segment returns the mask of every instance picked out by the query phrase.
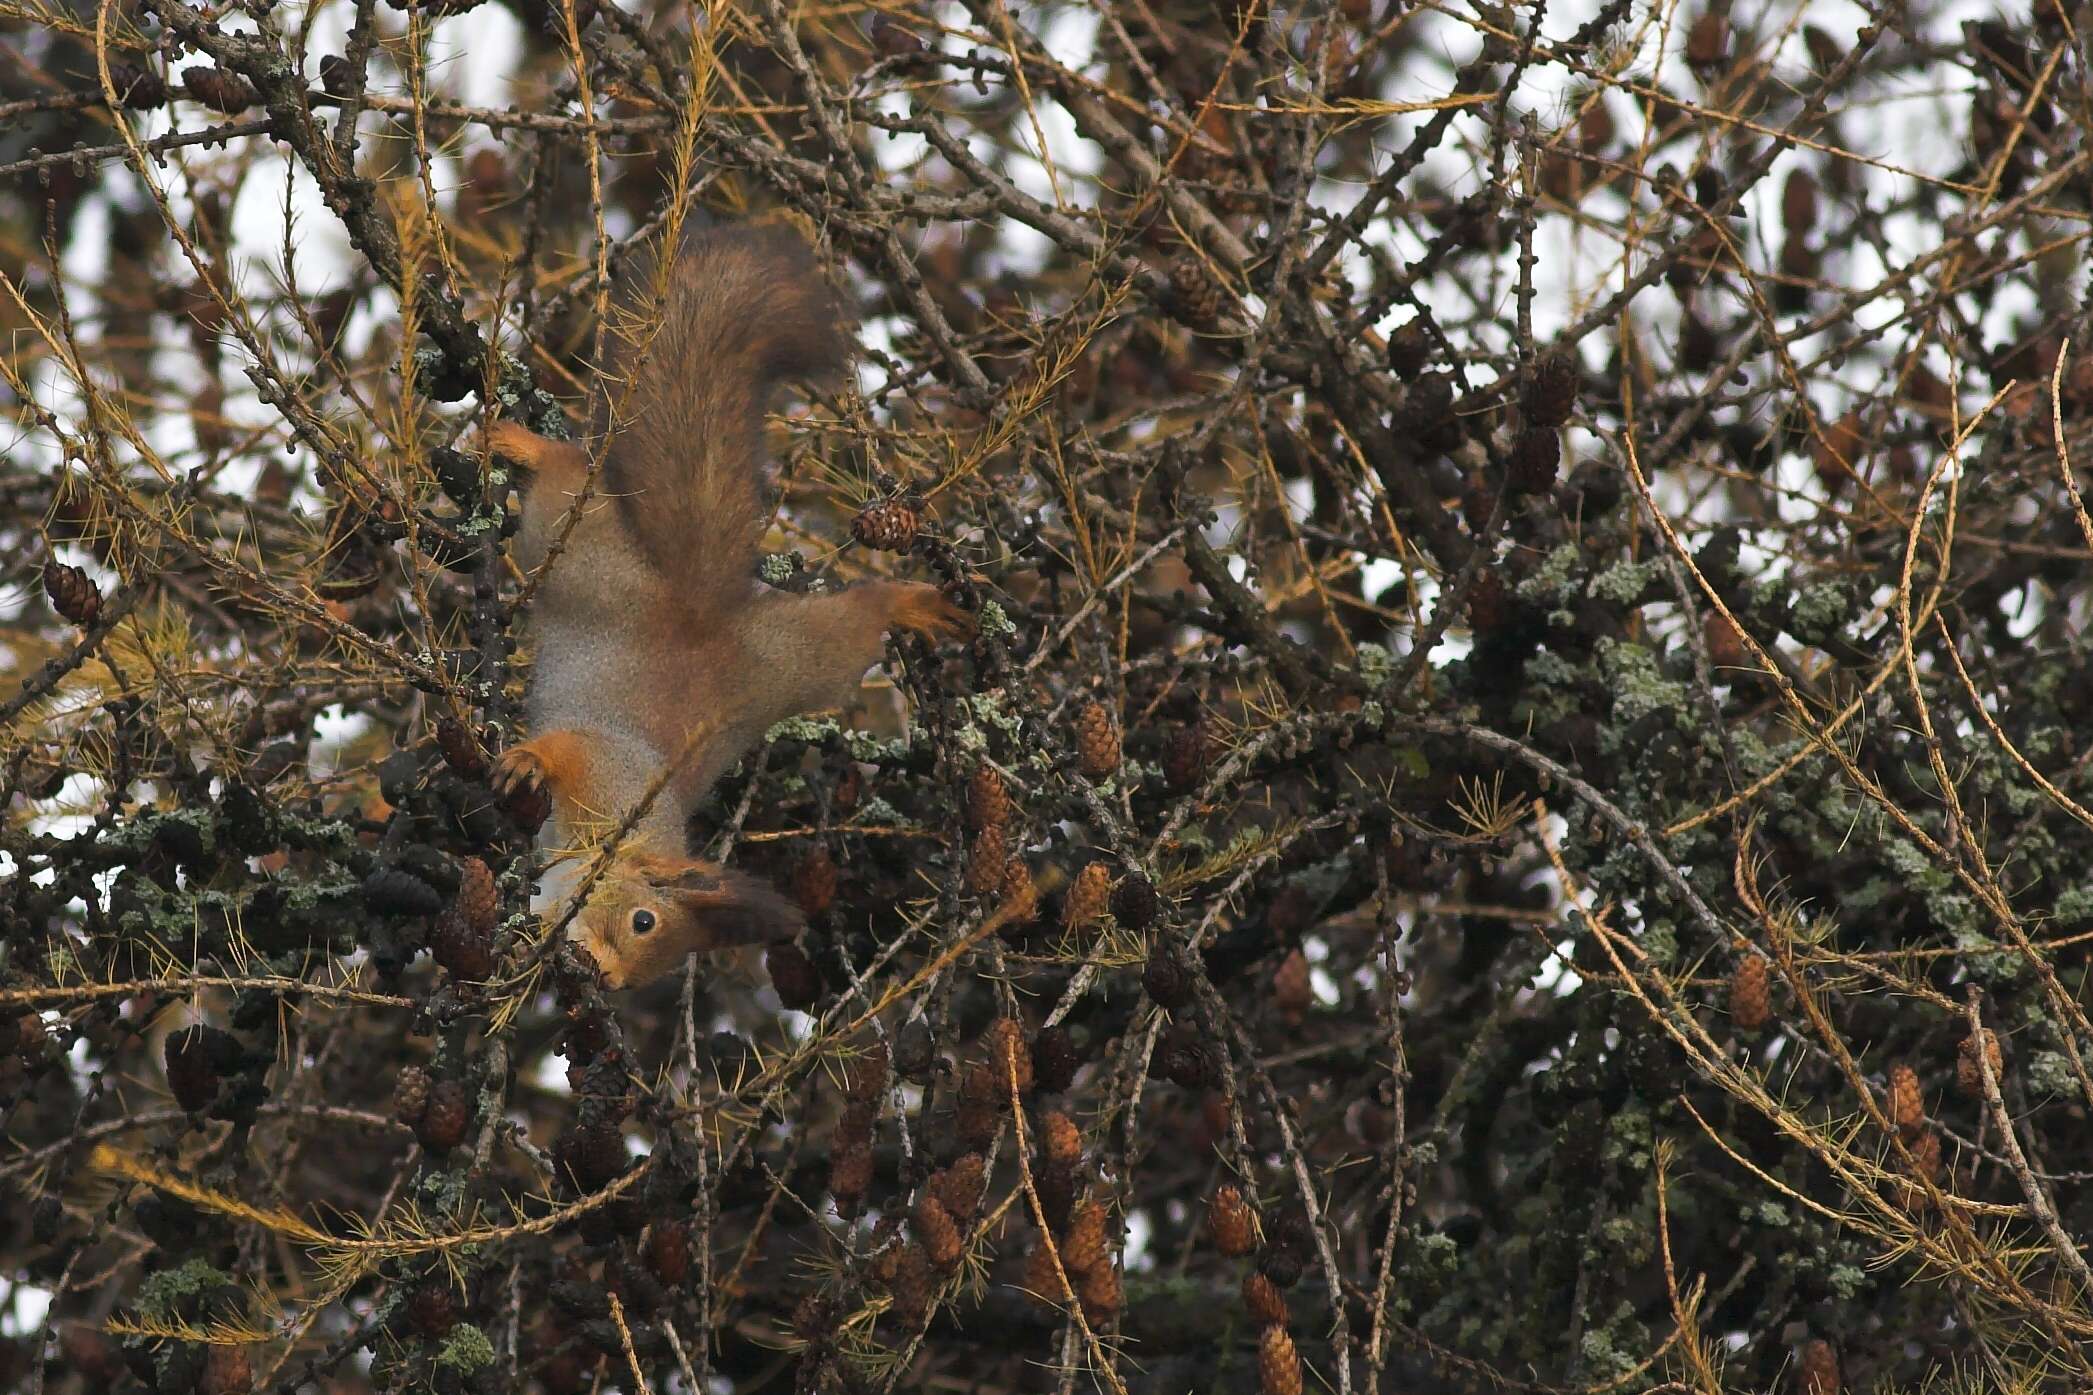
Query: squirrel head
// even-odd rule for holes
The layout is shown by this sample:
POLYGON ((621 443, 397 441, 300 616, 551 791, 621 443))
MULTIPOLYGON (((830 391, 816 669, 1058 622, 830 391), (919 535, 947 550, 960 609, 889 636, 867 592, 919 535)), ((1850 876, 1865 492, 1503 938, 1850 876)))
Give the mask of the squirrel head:
POLYGON ((641 852, 617 858, 589 893, 587 901, 570 927, 569 937, 591 953, 609 989, 640 987, 679 965, 687 954, 790 939, 804 924, 798 909, 757 880, 708 862, 641 852))

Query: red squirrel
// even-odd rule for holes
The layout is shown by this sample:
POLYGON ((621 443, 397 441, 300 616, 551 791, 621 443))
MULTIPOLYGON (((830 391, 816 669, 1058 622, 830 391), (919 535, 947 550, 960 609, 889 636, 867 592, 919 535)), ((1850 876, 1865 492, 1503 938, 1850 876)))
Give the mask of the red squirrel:
POLYGON ((543 438, 508 420, 493 425, 488 445, 525 475, 515 558, 530 573, 546 565, 527 618, 534 655, 526 713, 531 738, 502 755, 494 779, 502 794, 541 784, 551 795, 557 835, 567 847, 617 827, 669 764, 684 759, 593 886, 570 929, 613 989, 644 985, 682 962, 686 954, 789 938, 802 924, 797 910, 763 882, 687 855, 685 821, 716 779, 781 719, 846 703, 894 630, 952 640, 972 633, 972 618, 931 584, 875 581, 830 594, 790 594, 757 581, 758 543, 771 515, 764 417, 781 381, 832 377, 847 362, 843 317, 804 244, 785 231, 733 226, 692 236, 671 264, 657 330, 613 359, 597 384, 597 426, 610 436, 602 467, 558 556, 553 545, 586 485, 591 456, 581 445, 543 438))

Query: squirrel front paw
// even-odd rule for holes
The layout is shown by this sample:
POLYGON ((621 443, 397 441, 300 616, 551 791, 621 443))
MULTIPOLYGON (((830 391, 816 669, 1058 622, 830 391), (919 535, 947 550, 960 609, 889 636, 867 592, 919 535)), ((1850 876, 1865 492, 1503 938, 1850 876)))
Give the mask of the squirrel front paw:
POLYGON ((501 755, 489 780, 496 793, 506 800, 521 794, 534 794, 545 786, 547 771, 543 759, 529 742, 509 748, 501 755))
POLYGON ((903 586, 894 599, 890 621, 890 629, 923 635, 926 639, 963 641, 972 637, 976 629, 975 617, 934 586, 922 583, 910 583, 903 586))

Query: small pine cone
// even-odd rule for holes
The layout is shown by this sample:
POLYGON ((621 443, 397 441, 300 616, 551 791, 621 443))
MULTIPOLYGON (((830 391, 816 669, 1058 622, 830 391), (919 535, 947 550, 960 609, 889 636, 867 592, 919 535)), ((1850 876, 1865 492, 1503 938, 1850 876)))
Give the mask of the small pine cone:
POLYGON ((99 616, 102 598, 98 588, 81 568, 47 560, 42 571, 43 586, 53 608, 63 619, 82 627, 91 626, 99 616))
POLYGON ((259 98, 254 86, 242 77, 219 68, 192 67, 182 73, 183 86, 194 100, 227 115, 237 114, 257 104, 259 98))
POLYGON ((1080 1131, 1068 1114, 1057 1110, 1048 1113, 1041 1122, 1040 1129, 1042 1154, 1050 1164, 1064 1170, 1072 1170, 1081 1157, 1082 1144, 1080 1131))
POLYGON ((792 873, 792 890, 794 901, 807 918, 816 919, 825 914, 834 903, 839 880, 836 866, 826 846, 817 846, 799 860, 792 873))
MULTIPOLYGON (((200 1024, 167 1036, 162 1049, 167 1082, 178 1103, 187 1111, 195 1114, 209 1107, 217 1098, 223 1069, 231 1065, 240 1053, 236 1039, 218 1029, 200 1024)), ((18 1051, 32 1045, 21 1030, 33 1023, 40 1030, 42 1021, 32 1013, 21 1018, 17 1024, 18 1051)))
POLYGON ((1567 355, 1552 355, 1537 364, 1522 399, 1522 415, 1529 428, 1553 432, 1568 422, 1575 406, 1579 381, 1577 366, 1567 355))
POLYGON ((1112 894, 1111 907, 1114 918, 1121 925, 1136 931, 1145 930, 1155 919, 1161 908, 1160 897, 1153 883, 1139 872, 1129 871, 1123 875, 1112 894))
POLYGON ((1288 1024, 1299 1025, 1314 1000, 1309 964, 1303 951, 1297 946, 1283 959, 1273 978, 1273 1003, 1288 1024))
POLYGON ((554 1141, 553 1154, 559 1169, 569 1177, 581 1193, 593 1192, 605 1186, 622 1174, 628 1162, 628 1154, 624 1137, 616 1125, 599 1119, 593 1122, 578 1122, 563 1130, 554 1141))
MULTIPOLYGON (((44 1018, 34 1010, 30 1010, 15 1018, 15 1054, 31 1065, 44 1055, 44 1046, 50 1037, 44 1026, 44 1018)), ((226 1037, 230 1043, 233 1037, 226 1037)))
POLYGON ((1212 325, 1220 318, 1225 304, 1223 290, 1201 258, 1185 252, 1174 259, 1170 269, 1170 281, 1187 323, 1200 327, 1212 325))
POLYGON ((1174 1012, 1190 1000, 1192 984, 1191 975, 1174 947, 1159 942, 1153 946, 1143 972, 1143 987, 1149 997, 1161 1007, 1174 1012))
POLYGON ((1074 1207, 1079 1178, 1073 1168, 1047 1164, 1036 1170, 1034 1181, 1041 1209, 1049 1226, 1058 1232, 1065 1228, 1074 1207))
POLYGON ((837 779, 831 795, 832 806, 837 814, 846 817, 857 809, 864 794, 865 780, 858 766, 853 763, 846 766, 837 779))
POLYGON ((1313 924, 1317 906, 1315 900, 1307 890, 1298 884, 1289 882, 1276 892, 1265 913, 1266 923, 1272 934, 1282 942, 1297 940, 1313 924))
POLYGON ((1729 42, 1729 25, 1721 12, 1710 10, 1702 13, 1689 29, 1685 47, 1685 55, 1689 65, 1697 69, 1713 68, 1722 62, 1727 51, 1729 42))
POLYGON ((1421 445, 1439 446, 1451 432, 1458 430, 1458 421, 1454 414, 1454 384, 1452 376, 1442 371, 1420 376, 1412 383, 1394 417, 1395 424, 1404 432, 1415 437, 1421 445))
POLYGON ((1431 345, 1421 323, 1413 320, 1393 331, 1387 341, 1386 355, 1389 366, 1396 376, 1406 382, 1414 380, 1430 362, 1431 345))
POLYGON ((911 1329, 920 1327, 928 1316, 936 1285, 935 1273, 928 1258, 919 1246, 904 1243, 898 1250, 894 1274, 888 1286, 892 1299, 891 1313, 900 1324, 911 1329))
POLYGON ((1109 913, 1111 886, 1110 872, 1105 863, 1094 861, 1085 865, 1077 875, 1065 897, 1063 912, 1063 926, 1070 931, 1080 931, 1094 926, 1109 913))
POLYGON ((1813 1338, 1804 1348, 1801 1360, 1802 1386, 1803 1395, 1838 1395, 1841 1388, 1840 1368, 1836 1353, 1828 1341, 1813 1338))
POLYGON ((906 551, 915 540, 921 520, 917 509, 905 500, 891 498, 868 505, 855 516, 851 526, 853 537, 862 545, 875 550, 899 552, 906 551))
POLYGON ((1554 429, 1531 428, 1521 433, 1514 443, 1507 460, 1505 486, 1510 495, 1541 493, 1554 485, 1559 470, 1561 450, 1560 437, 1554 429))
POLYGON ((969 1067, 961 1080, 960 1098, 963 1103, 980 1104, 999 1109, 1007 1100, 1007 1084, 990 1065, 984 1062, 977 1062, 969 1067))
POLYGON ((690 1228, 686 1222, 658 1223, 649 1231, 646 1252, 647 1264, 657 1279, 671 1287, 683 1284, 691 1270, 690 1228))
POLYGON ((1208 1224, 1218 1250, 1223 1256, 1236 1257, 1248 1254, 1257 1246, 1255 1215, 1239 1188, 1231 1184, 1217 1188, 1209 1207, 1208 1224))
POLYGON ((436 1277, 421 1283, 410 1296, 407 1305, 408 1318, 415 1331, 425 1337, 438 1338, 449 1332, 459 1319, 459 1304, 457 1296, 443 1277, 436 1277))
POLYGON ((479 982, 493 973, 496 963, 492 933, 500 910, 499 895, 490 869, 476 857, 462 863, 459 891, 440 917, 429 942, 433 958, 457 980, 479 982))
POLYGON ((962 1147, 972 1151, 985 1150, 993 1143, 1000 1125, 1001 1113, 994 1102, 963 1099, 956 1108, 954 1116, 955 1132, 962 1147))
POLYGON ((1108 1262, 1084 1274, 1075 1286, 1086 1322, 1093 1328, 1109 1323, 1123 1305, 1123 1286, 1117 1270, 1108 1262))
POLYGON ((1079 1204, 1061 1244, 1061 1255, 1064 1266, 1072 1273, 1086 1274, 1110 1265, 1110 1240, 1106 1207, 1100 1200, 1092 1196, 1079 1204))
POLYGON ((822 993, 821 976, 806 952, 795 944, 779 944, 771 947, 766 954, 766 969, 782 1004, 787 1008, 798 1011, 808 1011, 819 1001, 822 993))
POLYGON ((121 63, 111 63, 110 68, 111 85, 125 108, 131 110, 151 110, 163 105, 168 97, 168 88, 163 78, 154 70, 121 63))
POLYGON ((1734 1025, 1742 1032, 1757 1032, 1772 1018, 1768 964, 1764 958, 1747 952, 1740 959, 1733 972, 1729 993, 1729 1009, 1734 1025))
POLYGON ((418 1125, 426 1110, 431 1092, 431 1078, 425 1069, 415 1064, 402 1067, 396 1078, 393 1093, 394 1114, 398 1121, 410 1127, 418 1125))
POLYGON ((1943 1170, 1942 1146, 1939 1134, 1928 1127, 1909 1141, 1909 1147, 1913 1156, 1915 1173, 1937 1183, 1941 1178, 1943 1170))
POLYGON ((1924 1127, 1925 1119, 1923 1099, 1917 1074, 1908 1064, 1899 1064, 1891 1069, 1888 1085, 1889 1112, 1899 1129, 1910 1139, 1924 1127))
POLYGON ((1006 916, 1005 933, 1021 929, 1035 918, 1038 905, 1038 891, 1029 866, 1021 856, 1013 854, 1006 860, 1003 879, 999 892, 998 911, 1006 916))
POLYGON ((963 1154, 950 1165, 934 1174, 928 1184, 930 1192, 955 1220, 969 1220, 976 1212, 986 1188, 986 1165, 981 1153, 968 1152, 963 1154))
POLYGON ((1065 1026, 1044 1027, 1035 1035, 1031 1047, 1036 1083, 1039 1089, 1051 1093, 1059 1093, 1069 1088, 1081 1064, 1071 1033, 1065 1026))
POLYGON ((1036 1300, 1050 1306, 1056 1306, 1064 1300, 1062 1279, 1046 1242, 1042 1236, 1028 1256, 1021 1286, 1036 1300))
POLYGON ((440 893, 428 882, 405 867, 381 864, 366 875, 361 886, 365 907, 371 914, 406 917, 434 916, 444 909, 445 903, 440 893))
MULTIPOLYGON (((1983 1095, 1983 1081, 1976 1055, 1976 1037, 1968 1037, 1961 1042, 1958 1049, 1958 1083, 1964 1092, 1973 1096, 1983 1095)), ((2002 1069, 2001 1047, 1995 1032, 1987 1028, 1982 1031, 1983 1048, 1995 1082, 1998 1078, 2002 1069)))
POLYGON ((1259 1344, 1259 1370, 1262 1395, 1301 1395, 1303 1386, 1299 1360, 1294 1343, 1284 1325, 1270 1325, 1261 1332, 1259 1344))
POLYGON ((1008 869, 1009 855, 1007 834, 1001 825, 992 825, 979 831, 972 840, 966 867, 966 890, 973 895, 986 896, 1001 889, 1008 869))
POLYGON ((999 1088, 1008 1091, 1014 1074, 1017 1093, 1024 1094, 1031 1090, 1035 1079, 1033 1065, 1021 1024, 1016 1018, 1001 1018, 992 1025, 985 1037, 991 1063, 999 1088))
POLYGON ((843 1071, 843 1091, 846 1098, 855 1103, 876 1105, 884 1094, 889 1080, 889 1051, 885 1042, 879 1042, 846 1060, 843 1071))
POLYGON ((883 12, 876 12, 870 21, 868 32, 875 49, 886 59, 907 58, 924 53, 925 45, 921 38, 883 12))
POLYGON ((1710 611, 1704 623, 1703 634, 1711 667, 1717 671, 1714 681, 1729 681, 1729 675, 1722 671, 1752 667, 1752 657, 1749 649, 1735 624, 1719 612, 1710 611))
POLYGON ((499 924, 501 907, 499 892, 491 870, 484 861, 476 857, 466 857, 460 861, 460 882, 451 908, 467 926, 480 933, 491 934, 499 924))
POLYGON ((935 1196, 924 1196, 917 1202, 912 1219, 913 1231, 916 1239, 935 1266, 945 1272, 957 1267, 963 1255, 962 1237, 950 1211, 935 1196))
POLYGON ((1798 168, 1789 175, 1782 192, 1782 230, 1792 237, 1804 236, 1815 228, 1818 216, 1818 184, 1807 169, 1798 168))
POLYGON ((873 1152, 869 1138, 847 1139, 839 1136, 832 1145, 829 1190, 843 1205, 853 1205, 866 1194, 873 1179, 874 1163, 873 1152))
POLYGON ((1261 1326, 1282 1325, 1289 1321, 1290 1313, 1283 1293, 1260 1272, 1253 1270, 1246 1275, 1241 1288, 1243 1304, 1252 1321, 1261 1326))
POLYGON ((989 828, 1002 829, 1008 822, 1011 802, 1007 787, 1001 775, 995 768, 984 761, 976 766, 968 782, 966 804, 968 830, 976 835, 989 828))
POLYGON ((208 1347, 197 1389, 199 1395, 248 1395, 254 1386, 254 1376, 249 1346, 214 1343, 208 1347))
POLYGON ((426 1107, 416 1125, 417 1136, 426 1151, 438 1154, 446 1152, 464 1142, 471 1113, 471 1103, 463 1083, 452 1079, 435 1081, 430 1089, 426 1107))
POLYGON ((1259 1256, 1257 1271, 1281 1290, 1293 1287, 1302 1277, 1304 1263, 1299 1251, 1291 1247, 1268 1243, 1259 1256))
POLYGON ((1085 701, 1078 711, 1075 724, 1077 749, 1082 773, 1091 780, 1104 780, 1117 772, 1121 763, 1121 741, 1117 726, 1104 705, 1093 699, 1085 701))
POLYGON ((1854 479, 1854 468, 1863 459, 1869 448, 1865 418, 1855 410, 1824 427, 1820 436, 1811 446, 1814 468, 1820 483, 1828 494, 1838 494, 1854 479))
POLYGON ((1164 1076, 1187 1090, 1204 1090, 1217 1085, 1222 1079, 1221 1065, 1214 1047, 1189 1023, 1181 1022, 1174 1025, 1166 1036, 1159 1054, 1164 1076))
POLYGON ((837 1310, 831 1295, 816 1292, 805 1295, 795 1307, 792 1320, 793 1333, 800 1339, 813 1346, 825 1346, 832 1343, 836 1335, 837 1310))
POLYGON ((439 751, 449 768, 465 780, 482 780, 492 768, 483 750, 467 726, 450 717, 443 717, 437 723, 436 740, 439 751))
POLYGON ((1207 737, 1203 718, 1195 716, 1192 720, 1172 728, 1166 740, 1162 765, 1167 789, 1171 793, 1186 793, 1196 788, 1204 779, 1208 758, 1207 737))

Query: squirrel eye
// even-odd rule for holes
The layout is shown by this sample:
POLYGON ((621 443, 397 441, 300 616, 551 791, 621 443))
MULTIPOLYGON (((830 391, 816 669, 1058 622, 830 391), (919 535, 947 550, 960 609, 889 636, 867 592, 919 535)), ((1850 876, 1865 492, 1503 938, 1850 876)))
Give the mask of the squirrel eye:
POLYGON ((634 912, 631 921, 631 927, 634 934, 639 935, 645 935, 654 929, 657 922, 655 914, 649 910, 642 909, 634 912))

